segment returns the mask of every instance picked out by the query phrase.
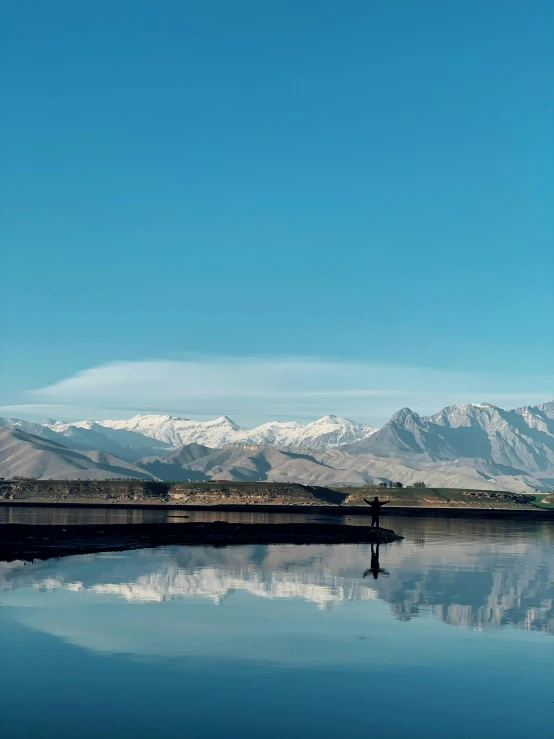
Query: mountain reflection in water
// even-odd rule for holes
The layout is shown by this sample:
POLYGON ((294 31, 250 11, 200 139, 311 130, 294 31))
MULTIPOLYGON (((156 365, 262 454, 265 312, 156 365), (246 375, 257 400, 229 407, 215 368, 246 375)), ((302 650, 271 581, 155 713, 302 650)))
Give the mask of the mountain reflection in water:
POLYGON ((469 629, 495 629, 507 625, 554 634, 554 528, 552 524, 438 519, 394 519, 385 522, 407 538, 401 542, 380 548, 378 561, 368 545, 248 546, 224 548, 167 547, 161 549, 75 557, 24 566, 20 563, 0 564, 0 604, 10 605, 10 595, 22 587, 36 592, 58 590, 100 598, 110 597, 137 604, 189 598, 205 599, 222 606, 239 591, 265 599, 305 599, 321 609, 341 608, 346 602, 379 599, 388 603, 393 615, 404 622, 427 613, 448 624, 469 629), (375 562, 379 573, 375 578, 375 562))

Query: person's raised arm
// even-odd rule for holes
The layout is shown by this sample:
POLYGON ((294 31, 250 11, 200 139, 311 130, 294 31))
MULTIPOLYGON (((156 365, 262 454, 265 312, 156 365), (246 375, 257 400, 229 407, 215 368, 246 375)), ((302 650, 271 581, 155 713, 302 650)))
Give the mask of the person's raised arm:
POLYGON ((390 501, 379 502, 380 507, 381 507, 389 503, 390 501))

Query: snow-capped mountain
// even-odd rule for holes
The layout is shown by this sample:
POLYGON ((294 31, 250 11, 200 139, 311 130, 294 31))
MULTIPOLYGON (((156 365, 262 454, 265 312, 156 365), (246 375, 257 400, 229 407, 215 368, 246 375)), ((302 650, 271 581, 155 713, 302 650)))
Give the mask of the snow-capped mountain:
MULTIPOLYGON (((55 434, 54 439, 71 448, 82 449, 96 449, 113 454, 130 461, 134 461, 140 457, 155 454, 161 454, 173 448, 173 445, 131 430, 123 429, 116 429, 103 425, 103 422, 85 421, 70 423, 48 419, 43 422, 43 428, 51 434, 55 434)), ((17 423, 18 427, 31 433, 37 432, 26 428, 17 423)), ((18 419, 9 419, 13 422, 18 419)))
POLYGON ((0 426, 21 431, 78 450, 96 450, 142 466, 151 474, 164 479, 217 479, 299 481, 311 484, 370 483, 390 479, 408 484, 423 478, 431 485, 519 491, 548 490, 554 486, 554 401, 540 405, 505 410, 488 403, 454 405, 426 418, 408 408, 400 409, 381 429, 330 415, 304 425, 297 422, 272 421, 251 429, 242 428, 226 416, 209 421, 199 421, 168 415, 138 415, 128 420, 81 421, 70 423, 50 420, 37 424, 17 419, 0 419, 0 426))
POLYGON ((0 428, 6 428, 10 430, 17 430, 52 441, 63 442, 63 441, 56 432, 51 430, 46 423, 40 424, 27 421, 15 418, 0 418, 0 428))
POLYGON ((476 460, 482 460, 503 467, 506 474, 517 474, 522 471, 554 476, 554 402, 534 406, 528 406, 511 410, 504 410, 488 403, 453 405, 432 416, 423 417, 407 408, 400 410, 382 427, 370 437, 342 447, 345 451, 397 458, 419 458, 430 462, 457 461, 474 466, 476 460))
POLYGON ((282 433, 275 443, 285 446, 302 447, 309 449, 327 449, 350 443, 370 437, 378 430, 368 424, 357 423, 350 420, 332 415, 327 415, 318 420, 296 429, 289 433, 282 433))
POLYGON ((202 422, 169 415, 143 415, 139 414, 128 420, 109 420, 97 422, 107 429, 112 429, 122 431, 131 431, 165 443, 174 448, 191 443, 197 443, 216 448, 232 442, 243 440, 244 430, 227 417, 223 416, 214 420, 202 422))
POLYGON ((131 431, 165 442, 175 447, 193 443, 215 448, 231 443, 248 444, 273 444, 295 448, 324 449, 365 439, 376 431, 372 426, 329 415, 306 425, 295 422, 270 422, 252 429, 244 429, 225 416, 209 421, 204 422, 166 415, 138 415, 126 421, 101 421, 97 423, 106 428, 131 431))
POLYGON ((111 454, 93 449, 77 451, 45 437, 27 433, 19 428, 0 427, 0 477, 10 479, 19 476, 41 479, 70 480, 75 479, 100 480, 118 478, 133 478, 152 479, 152 475, 144 469, 111 454))
POLYGON ((171 450, 190 444, 199 444, 212 448, 220 448, 228 444, 261 445, 275 445, 294 448, 325 449, 365 439, 376 431, 372 426, 329 415, 306 425, 295 422, 272 421, 252 429, 242 428, 226 416, 208 421, 198 421, 170 415, 139 414, 128 420, 110 420, 69 422, 47 419, 40 424, 13 418, 0 419, 0 426, 16 429, 60 443, 72 449, 96 449, 133 462, 142 457, 159 456, 171 450))

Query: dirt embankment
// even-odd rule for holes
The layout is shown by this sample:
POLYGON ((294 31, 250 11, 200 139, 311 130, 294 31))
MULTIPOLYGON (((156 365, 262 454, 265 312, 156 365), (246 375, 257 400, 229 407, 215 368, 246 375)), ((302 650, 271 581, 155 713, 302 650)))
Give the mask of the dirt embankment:
POLYGON ((17 481, 0 481, 0 501, 32 501, 36 502, 126 504, 220 505, 224 504, 315 505, 339 505, 346 498, 345 494, 327 488, 285 483, 240 483, 228 482, 174 483, 134 480, 94 481, 80 481, 21 480, 17 481))
MULTIPOLYGON (((377 495, 384 500, 391 500, 389 505, 399 507, 442 508, 455 508, 459 509, 468 508, 527 510, 536 508, 535 497, 527 495, 509 492, 498 492, 482 490, 465 490, 450 488, 411 488, 391 489, 347 488, 342 490, 347 494, 343 505, 360 506, 365 504, 365 500, 377 495)), ((382 514, 386 515, 386 507, 382 514)))
POLYGON ((351 543, 389 543, 403 538, 390 529, 374 529, 369 527, 306 523, 260 524, 247 524, 217 521, 210 523, 158 524, 112 524, 104 526, 90 525, 73 525, 65 527, 57 525, 4 524, 0 528, 0 561, 46 559, 54 557, 108 551, 116 551, 172 545, 222 546, 264 544, 328 544, 351 543))
POLYGON ((378 495, 381 499, 391 501, 383 513, 392 508, 429 508, 537 510, 538 502, 547 508, 550 500, 554 501, 554 496, 531 496, 508 492, 503 493, 483 490, 466 490, 447 488, 416 488, 386 489, 366 487, 346 487, 337 489, 289 483, 259 482, 180 482, 176 483, 142 480, 84 481, 18 480, 14 481, 0 481, 0 502, 20 502, 81 504, 217 506, 235 505, 270 506, 367 507, 365 500, 378 495))

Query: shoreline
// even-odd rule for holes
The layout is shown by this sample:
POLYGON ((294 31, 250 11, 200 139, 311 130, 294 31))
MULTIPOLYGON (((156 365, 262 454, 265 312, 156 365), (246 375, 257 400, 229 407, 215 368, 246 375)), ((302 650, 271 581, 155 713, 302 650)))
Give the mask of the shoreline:
MULTIPOLYGON (((0 506, 53 508, 77 508, 158 510, 250 512, 296 514, 312 513, 339 516, 371 516, 370 506, 313 505, 291 504, 241 504, 237 503, 203 504, 193 504, 136 502, 84 501, 66 501, 20 500, 0 500, 0 506)), ((538 508, 534 509, 453 506, 399 506, 387 505, 382 514, 382 518, 393 516, 423 516, 485 518, 534 518, 554 522, 554 510, 538 508)), ((2 527, 11 524, 0 524, 2 527)))
POLYGON ((29 562, 65 556, 140 549, 164 546, 213 546, 220 547, 250 545, 289 544, 301 545, 312 544, 349 544, 372 543, 383 544, 398 541, 404 538, 389 529, 373 529, 368 527, 313 523, 263 524, 247 524, 216 521, 212 523, 111 524, 101 525, 6 524, 0 525, 0 560, 9 562, 17 560, 29 562))

